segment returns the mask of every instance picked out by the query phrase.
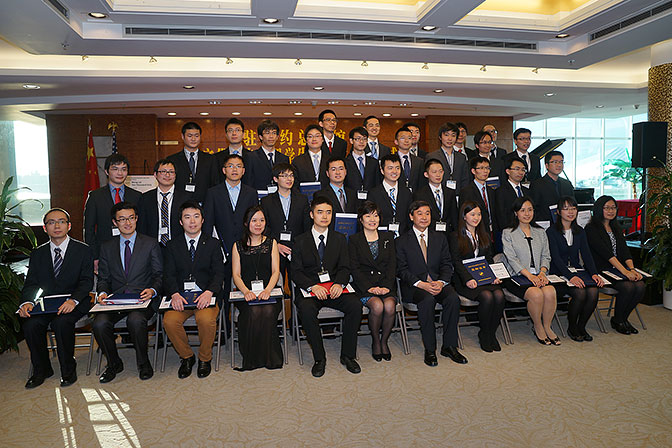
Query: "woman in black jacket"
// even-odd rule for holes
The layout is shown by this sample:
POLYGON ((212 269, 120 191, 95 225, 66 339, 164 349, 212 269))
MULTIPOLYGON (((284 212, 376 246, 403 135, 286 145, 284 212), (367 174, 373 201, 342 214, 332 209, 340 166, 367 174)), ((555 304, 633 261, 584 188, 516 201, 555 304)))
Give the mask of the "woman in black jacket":
POLYGON ((458 219, 458 230, 450 234, 450 243, 451 255, 454 265, 453 283, 458 294, 475 301, 479 301, 478 316, 481 329, 478 334, 479 342, 482 349, 487 352, 500 351, 501 347, 496 338, 496 332, 500 322, 505 304, 504 293, 499 285, 502 280, 495 278, 492 284, 478 286, 477 282, 462 262, 477 257, 484 257, 488 263, 493 263, 493 245, 482 219, 480 207, 476 202, 466 201, 460 208, 458 219))
POLYGON ((625 279, 620 281, 613 281, 613 286, 618 292, 613 316, 611 320, 611 326, 618 332, 624 334, 635 334, 639 332, 628 322, 628 317, 642 299, 645 291, 645 284, 642 280, 642 275, 636 271, 622 231, 616 221, 617 211, 617 205, 615 199, 610 196, 601 196, 595 203, 593 209, 593 217, 585 229, 588 238, 588 242, 598 271, 611 270, 625 279))
POLYGON ((555 224, 547 229, 547 233, 551 255, 551 273, 563 276, 574 286, 555 285, 558 295, 570 294, 571 298, 568 307, 568 334, 572 340, 579 342, 593 340, 592 336, 585 330, 586 324, 596 307, 598 298, 598 288, 604 286, 603 282, 598 273, 590 251, 585 231, 575 222, 578 215, 578 206, 576 200, 570 196, 564 196, 559 199, 557 206, 558 215, 555 224), (584 279, 591 284, 587 285, 584 279))
POLYGON ((380 221, 380 211, 377 205, 371 201, 367 201, 358 209, 358 218, 363 230, 351 236, 348 243, 350 260, 351 274, 353 278, 353 285, 363 304, 369 308, 368 321, 372 339, 372 357, 379 362, 384 359, 387 361, 391 360, 391 353, 388 344, 388 340, 395 320, 396 302, 396 255, 394 243, 394 233, 377 231, 380 221))

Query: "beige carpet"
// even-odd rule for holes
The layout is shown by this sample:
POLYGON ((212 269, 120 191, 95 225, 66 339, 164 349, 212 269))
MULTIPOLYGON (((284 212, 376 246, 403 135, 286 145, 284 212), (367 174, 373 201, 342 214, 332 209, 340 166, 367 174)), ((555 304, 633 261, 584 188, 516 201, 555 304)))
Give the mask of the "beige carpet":
POLYGON ((29 365, 27 349, 0 356, 0 374, 3 386, 0 395, 0 446, 46 447, 293 446, 399 446, 660 447, 672 447, 672 312, 660 307, 639 306, 648 329, 632 336, 598 333, 594 320, 588 326, 596 340, 579 344, 565 338, 561 347, 542 347, 533 338, 526 322, 512 324, 515 344, 490 355, 478 349, 475 328, 462 329, 469 364, 462 366, 440 357, 438 368, 424 366, 419 333, 411 332, 412 355, 403 356, 398 334, 393 336, 393 361, 377 363, 369 356, 368 337, 360 337, 361 375, 350 375, 338 362, 340 340, 327 340, 328 364, 325 376, 317 380, 310 375, 312 360, 308 347, 304 345, 305 365, 299 365, 295 346, 290 346, 289 365, 278 371, 233 372, 229 366, 229 351, 223 351, 221 370, 202 380, 194 375, 186 380, 177 379, 177 356, 170 351, 166 371, 143 383, 138 379, 132 350, 121 350, 127 368, 112 384, 100 385, 94 374, 85 377, 86 350, 77 350, 80 378, 74 386, 60 390, 56 376, 35 390, 24 390, 29 365))

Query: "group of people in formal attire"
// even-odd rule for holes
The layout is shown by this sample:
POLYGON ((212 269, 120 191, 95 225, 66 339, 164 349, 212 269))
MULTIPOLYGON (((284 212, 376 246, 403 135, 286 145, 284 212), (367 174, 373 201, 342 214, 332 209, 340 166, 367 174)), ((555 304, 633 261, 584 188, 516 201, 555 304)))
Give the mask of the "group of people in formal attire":
POLYGON ((326 357, 318 315, 323 306, 343 312, 340 361, 350 373, 360 373, 356 350, 363 310, 366 306, 374 361, 392 360, 389 344, 398 301, 416 304, 426 365, 437 366, 437 304, 441 305, 442 340, 439 354, 463 365, 468 359, 457 349, 460 295, 478 303, 479 345, 486 352, 501 351, 496 335, 505 304, 504 289, 526 301, 536 340, 545 346, 562 344, 550 325, 560 296, 569 295, 568 334, 575 341, 592 341, 585 325, 596 307, 602 270, 615 269, 623 278, 612 283, 618 291, 611 327, 623 334, 638 333, 627 319, 643 296, 644 286, 616 221, 617 203, 607 195, 594 202, 592 220, 583 228, 577 224, 578 209, 571 182, 561 177, 564 156, 557 150, 544 155, 546 174, 541 176, 541 160, 529 151, 531 132, 525 128, 514 131, 515 150, 509 153, 495 146, 497 130, 490 124, 474 134, 474 149, 466 148, 466 125, 446 123, 438 130, 438 150, 427 153, 419 149, 420 127, 412 122, 395 131, 395 151, 379 142, 380 122, 374 115, 349 132, 349 144, 334 134, 338 117, 327 109, 305 130, 306 150, 292 161, 274 148, 280 131, 276 123, 264 119, 257 128, 262 147, 252 151, 243 147, 244 122, 234 117, 225 124, 229 148, 214 155, 199 150, 202 129, 192 121, 182 127, 184 150, 156 162, 154 169, 157 187, 142 194, 124 184, 130 168, 127 157, 114 153, 105 162, 108 184, 90 193, 84 209, 84 243, 69 237, 70 214, 58 207, 44 214, 44 229, 50 241, 32 251, 19 311, 31 357, 32 373, 25 387, 37 387, 53 374, 45 336, 49 326, 56 336, 62 387, 77 381, 74 353, 75 325, 95 303, 106 303, 115 295, 132 294, 150 305, 140 309, 94 312, 93 334, 107 362, 99 382, 110 382, 125 369, 117 350, 115 324, 125 317, 140 379, 147 380, 154 375, 148 355, 148 326, 163 296, 171 303, 163 318, 165 331, 180 359, 179 378, 188 378, 197 362, 197 377, 209 376, 220 308, 237 307, 242 370, 282 368, 284 362, 277 323, 284 296, 273 292, 290 283, 299 320, 313 352, 312 376, 325 374, 326 357), (491 263, 500 252, 510 276, 523 276, 528 282, 495 279, 492 283, 479 285, 463 262, 481 256, 491 263), (69 294, 55 314, 30 315, 40 296, 69 294), (334 229, 335 218, 340 212, 357 215, 357 232, 348 237, 334 229), (196 356, 184 328, 184 321, 194 315, 200 344, 196 356), (311 200, 301 192, 301 183, 321 183, 311 200), (558 207, 554 223, 545 230, 536 222, 551 219, 550 205, 558 207), (566 284, 550 283, 547 274, 559 274, 569 280, 566 284), (228 302, 232 288, 242 294, 243 300, 228 302))

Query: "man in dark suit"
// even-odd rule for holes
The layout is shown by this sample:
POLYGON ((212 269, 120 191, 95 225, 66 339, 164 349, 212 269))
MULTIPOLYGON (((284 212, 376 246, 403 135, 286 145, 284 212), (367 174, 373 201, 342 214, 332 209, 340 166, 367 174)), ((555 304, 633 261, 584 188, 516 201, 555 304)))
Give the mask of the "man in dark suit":
MULTIPOLYGON (((381 128, 379 119, 375 115, 371 115, 364 119, 363 125, 367 132, 368 141, 365 147, 365 151, 367 155, 377 160, 379 160, 386 155, 391 153, 391 148, 381 143, 378 138, 381 128)), ((350 135, 352 145, 352 134, 351 137, 350 135)))
POLYGON ((481 130, 490 134, 493 142, 491 150, 491 154, 496 158, 502 159, 507 152, 505 148, 498 147, 497 142, 498 132, 495 126, 491 124, 485 124, 481 130))
POLYGON ((490 177, 497 177, 501 183, 505 178, 500 177, 504 170, 502 159, 493 156, 490 150, 492 146, 492 138, 489 133, 482 131, 478 131, 474 136, 475 151, 471 159, 478 156, 488 159, 491 168, 490 173, 490 177))
POLYGON ((330 156, 344 158, 346 157, 347 149, 347 143, 341 138, 335 135, 335 131, 338 123, 338 120, 334 111, 328 109, 323 111, 319 114, 318 123, 322 130, 323 138, 322 149, 327 151, 330 156))
MULTIPOLYGON (((531 130, 524 128, 520 128, 515 131, 514 132, 513 136, 516 149, 502 157, 503 165, 506 166, 510 158, 516 157, 520 159, 525 163, 527 172, 526 177, 527 181, 531 182, 541 177, 540 162, 539 158, 528 151, 531 145, 531 130)), ((504 174, 500 174, 500 179, 506 178, 504 174)))
POLYGON ((341 158, 331 157, 327 163, 327 176, 329 180, 329 184, 316 193, 314 197, 321 196, 327 197, 333 205, 333 210, 334 214, 339 213, 352 213, 356 214, 359 207, 360 201, 358 200, 356 191, 349 188, 345 187, 344 183, 347 173, 344 160, 341 158))
POLYGON ((401 162, 399 158, 396 154, 390 154, 380 159, 381 171, 383 178, 383 182, 372 189, 368 195, 368 200, 377 204, 381 211, 380 222, 380 226, 385 226, 388 230, 393 232, 397 235, 404 233, 408 228, 409 224, 407 211, 412 201, 412 192, 399 181, 401 174, 401 162))
POLYGON ((494 213, 495 207, 494 190, 487 186, 486 182, 490 172, 490 167, 488 159, 481 157, 475 157, 470 162, 471 172, 474 180, 462 189, 459 194, 459 204, 460 208, 465 202, 470 201, 476 202, 480 207, 483 221, 490 232, 497 228, 495 215, 494 213))
POLYGON ((109 156, 105 162, 105 172, 108 177, 108 184, 89 193, 84 210, 84 240, 92 248, 94 259, 94 272, 98 273, 98 263, 101 244, 119 235, 119 230, 113 226, 110 217, 110 211, 112 206, 123 201, 135 204, 139 202, 141 196, 140 192, 124 185, 130 169, 128 159, 122 155, 117 153, 109 156))
POLYGON ((444 174, 442 163, 435 159, 426 159, 425 166, 424 176, 428 179, 428 184, 422 186, 414 193, 413 198, 416 201, 420 200, 427 202, 430 206, 432 214, 431 228, 447 237, 450 232, 457 230, 458 216, 457 202, 455 192, 451 189, 446 187, 442 182, 444 174))
POLYGON ((535 220, 540 221, 551 221, 551 213, 549 207, 557 204, 560 197, 567 196, 574 197, 574 188, 572 184, 569 180, 559 177, 564 169, 564 155, 558 150, 547 153, 544 160, 547 173, 542 177, 533 181, 530 186, 530 193, 534 202, 535 210, 535 220))
POLYGON ((455 124, 459 130, 457 138, 454 147, 455 151, 463 154, 469 160, 477 155, 477 150, 470 148, 466 146, 467 142, 466 141, 468 134, 468 130, 466 125, 462 122, 456 122, 455 124))
POLYGON ((428 154, 427 152, 419 148, 419 142, 421 138, 421 134, 420 127, 417 123, 411 122, 407 122, 401 127, 405 127, 411 130, 412 136, 412 144, 410 149, 410 153, 424 160, 428 154))
POLYGON ((182 137, 184 144, 184 150, 167 157, 174 163, 176 171, 176 189, 188 192, 192 196, 189 198, 201 202, 204 200, 207 190, 220 182, 217 161, 214 155, 199 150, 202 132, 201 128, 196 122, 186 122, 182 128, 182 137))
MULTIPOLYGON (((382 178, 380 173, 378 160, 372 156, 372 150, 368 155, 364 152, 370 148, 367 144, 368 134, 366 129, 362 127, 356 127, 350 131, 349 137, 351 145, 351 152, 345 160, 346 169, 348 173, 345 180, 345 186, 358 192, 367 192, 381 182, 382 178)), ((380 150, 382 153, 382 146, 380 150)))
MULTIPOLYGON (((250 152, 243 144, 245 129, 244 123, 239 119, 235 117, 231 117, 226 123, 225 126, 226 138, 228 142, 228 148, 214 154, 217 164, 217 170, 220 177, 220 182, 224 181, 223 169, 226 158, 231 154, 237 154, 242 156, 247 165, 247 158, 250 152)), ((244 176, 243 183, 249 184, 246 178, 244 176)))
POLYGON ((279 188, 276 192, 262 198, 261 205, 264 210, 267 221, 266 228, 269 236, 275 239, 278 243, 278 248, 281 256, 280 261, 280 268, 283 275, 288 271, 293 246, 297 236, 308 231, 312 224, 309 205, 306 196, 293 189, 295 178, 295 168, 289 164, 276 164, 273 169, 273 178, 279 188))
POLYGON ((329 229, 331 223, 333 208, 329 200, 324 197, 317 197, 312 201, 310 214, 314 224, 310 231, 297 237, 291 265, 293 280, 297 287, 313 295, 305 298, 302 293, 296 292, 295 301, 306 336, 313 352, 314 364, 311 370, 313 376, 320 377, 325 373, 326 357, 318 317, 319 310, 325 306, 336 309, 344 313, 340 362, 345 365, 348 371, 355 374, 362 371, 356 360, 357 336, 361 320, 362 304, 353 293, 342 293, 349 282, 350 274, 347 241, 344 235, 329 229))
POLYGON ((445 123, 439 130, 439 140, 442 146, 437 150, 427 155, 426 159, 437 159, 442 163, 444 171, 444 182, 446 186, 458 192, 468 184, 470 180, 467 158, 463 155, 454 151, 454 146, 459 130, 456 125, 449 123, 445 123))
POLYGON ((97 284, 98 302, 102 302, 111 294, 139 294, 141 301, 155 300, 147 308, 136 310, 117 312, 97 312, 93 324, 93 332, 97 342, 107 360, 107 367, 99 379, 102 384, 112 381, 124 368, 116 347, 114 325, 126 316, 126 323, 136 354, 136 359, 140 380, 147 380, 153 376, 153 370, 148 357, 148 322, 157 307, 162 280, 163 263, 161 250, 157 240, 136 232, 136 225, 138 210, 136 205, 122 202, 113 206, 111 213, 113 221, 120 231, 120 235, 104 243, 101 248, 98 280, 97 284))
POLYGON ((55 335, 61 374, 60 386, 65 387, 77 382, 76 363, 74 356, 75 334, 75 325, 78 320, 87 314, 91 304, 89 293, 93 287, 93 258, 91 249, 85 244, 68 236, 71 226, 68 212, 59 208, 52 208, 43 217, 43 228, 49 237, 49 242, 44 244, 33 250, 30 256, 28 271, 21 294, 23 302, 19 310, 25 338, 30 351, 33 371, 25 386, 30 389, 41 385, 45 379, 53 375, 46 339, 47 328, 50 324, 55 335), (41 297, 55 295, 67 294, 71 296, 60 306, 56 314, 42 314, 31 316, 31 312, 35 307, 39 291, 41 297))
POLYGON ((250 153, 246 165, 246 176, 249 180, 245 182, 256 190, 266 190, 269 186, 273 184, 272 168, 277 163, 289 163, 289 157, 279 152, 274 148, 279 135, 279 126, 274 122, 270 120, 263 120, 258 127, 258 134, 261 141, 260 148, 250 153))
POLYGON ((522 185, 522 181, 525 175, 526 171, 524 162, 516 157, 507 159, 507 164, 505 171, 507 175, 507 180, 500 181, 500 186, 495 192, 495 199, 496 221, 499 231, 511 226, 514 217, 511 207, 516 198, 524 196, 530 196, 530 192, 528 188, 522 185))
POLYGON ((402 127, 395 132, 395 144, 397 148, 397 154, 400 158, 402 171, 401 180, 405 182, 405 186, 413 192, 417 191, 420 186, 426 184, 426 179, 423 175, 424 169, 424 160, 410 153, 410 149, 412 142, 412 134, 409 128, 402 127))
POLYGON ((201 232, 204 220, 203 210, 199 204, 194 201, 187 201, 180 206, 180 223, 184 230, 184 238, 178 236, 169 241, 164 258, 164 278, 163 282, 166 296, 171 298, 171 310, 165 312, 163 323, 168 336, 180 358, 181 364, 178 370, 178 378, 185 378, 189 376, 195 363, 195 357, 183 325, 190 316, 195 315, 200 343, 199 349, 197 375, 200 379, 206 377, 211 373, 212 350, 217 328, 216 322, 219 311, 218 305, 210 306, 213 297, 220 293, 224 279, 225 271, 220 243, 210 236, 201 232), (186 292, 197 292, 196 309, 183 309, 187 302, 183 295, 186 292))
POLYGON ((437 302, 442 305, 441 319, 443 326, 443 344, 440 355, 451 358, 456 363, 465 364, 468 360, 457 350, 458 340, 457 328, 460 304, 459 296, 450 284, 453 272, 448 240, 429 228, 431 221, 431 212, 429 204, 423 201, 414 201, 408 211, 414 227, 396 240, 397 262, 397 272, 401 282, 401 293, 403 301, 415 303, 418 309, 418 317, 425 351, 424 362, 429 366, 437 366, 436 347, 435 308, 437 302))
POLYGON ((138 232, 158 240, 161 246, 165 247, 170 239, 182 233, 182 228, 179 223, 179 206, 189 199, 190 193, 175 188, 175 168, 173 162, 167 159, 160 159, 154 166, 154 175, 157 181, 158 187, 144 193, 138 203, 138 209, 139 215, 137 225, 138 232))
POLYGON ((319 182, 324 186, 328 184, 328 179, 326 175, 326 165, 330 155, 328 150, 323 148, 323 141, 322 128, 316 125, 312 124, 307 126, 305 131, 306 147, 303 153, 293 159, 292 163, 296 171, 296 183, 295 187, 302 183, 309 182, 319 182))

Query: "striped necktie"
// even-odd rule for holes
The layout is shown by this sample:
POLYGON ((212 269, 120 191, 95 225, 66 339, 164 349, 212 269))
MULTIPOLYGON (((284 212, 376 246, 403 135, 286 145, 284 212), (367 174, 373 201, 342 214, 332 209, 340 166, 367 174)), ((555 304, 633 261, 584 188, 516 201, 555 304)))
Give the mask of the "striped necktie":
POLYGON ((61 252, 62 251, 59 247, 54 249, 55 254, 54 259, 54 277, 58 277, 59 274, 61 270, 63 262, 63 257, 62 259, 61 252))
MULTIPOLYGON (((169 229, 169 217, 168 200, 168 196, 170 192, 165 193, 161 192, 162 197, 163 197, 161 205, 161 227, 169 229)), ((169 239, 169 233, 165 233, 160 236, 160 240, 161 244, 166 245, 169 239)))

